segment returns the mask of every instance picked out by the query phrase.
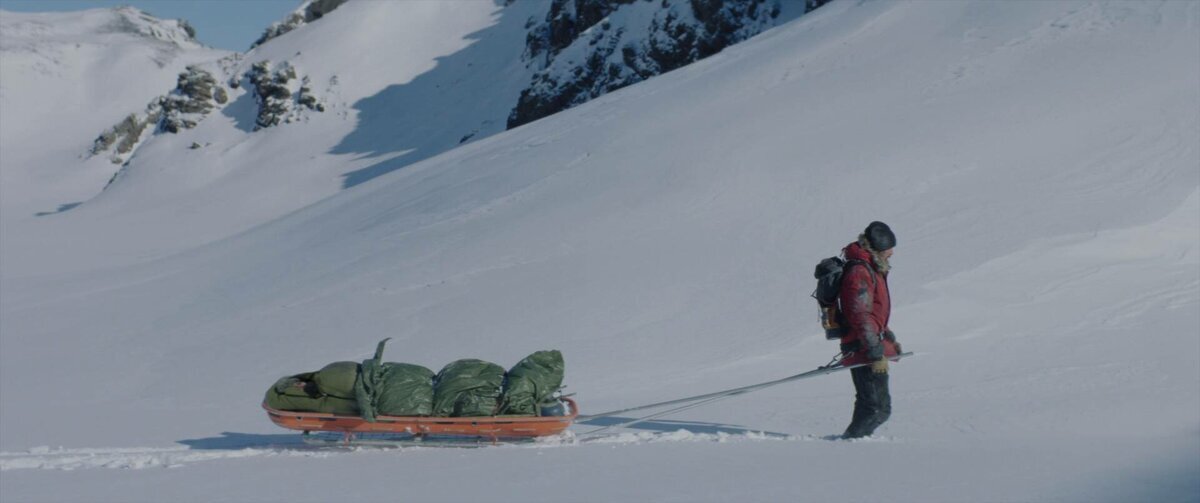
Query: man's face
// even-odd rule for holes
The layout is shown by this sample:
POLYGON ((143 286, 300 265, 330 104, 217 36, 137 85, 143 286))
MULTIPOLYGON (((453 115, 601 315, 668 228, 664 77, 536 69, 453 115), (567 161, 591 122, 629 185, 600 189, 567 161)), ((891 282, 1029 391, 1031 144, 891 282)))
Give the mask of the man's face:
POLYGON ((891 248, 882 252, 881 255, 884 259, 890 259, 893 254, 895 248, 891 248))

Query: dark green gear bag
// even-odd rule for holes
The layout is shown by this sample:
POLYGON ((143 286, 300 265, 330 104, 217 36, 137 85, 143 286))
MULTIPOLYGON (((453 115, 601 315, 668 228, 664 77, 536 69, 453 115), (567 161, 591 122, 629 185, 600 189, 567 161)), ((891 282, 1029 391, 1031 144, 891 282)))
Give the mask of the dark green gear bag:
POLYGON ((502 400, 499 415, 538 415, 540 410, 539 404, 554 402, 553 395, 562 385, 565 366, 561 352, 557 350, 535 352, 521 361, 508 372, 505 379, 502 400))
POLYGON ((265 402, 268 407, 278 410, 302 412, 316 412, 346 415, 357 415, 359 410, 355 401, 321 394, 312 378, 315 373, 305 373, 282 378, 269 388, 265 395, 265 402))
POLYGON ((384 364, 383 391, 377 400, 376 406, 378 414, 394 416, 432 416, 434 395, 433 385, 434 373, 429 369, 419 365, 389 362, 384 364))
POLYGON ((495 415, 498 408, 505 372, 503 368, 496 364, 475 359, 461 359, 447 365, 436 375, 434 383, 434 399, 433 412, 436 417, 478 417, 495 415))
POLYGON ((318 391, 322 394, 352 400, 356 399, 355 388, 359 373, 359 363, 343 361, 329 364, 313 374, 313 380, 316 384, 318 391))
POLYGON ((433 382, 434 375, 432 371, 422 366, 402 363, 382 363, 382 355, 385 344, 391 338, 387 338, 379 342, 374 358, 363 361, 360 367, 362 373, 355 385, 355 395, 361 410, 360 416, 369 422, 374 422, 377 415, 402 416, 432 416, 434 399, 433 382))

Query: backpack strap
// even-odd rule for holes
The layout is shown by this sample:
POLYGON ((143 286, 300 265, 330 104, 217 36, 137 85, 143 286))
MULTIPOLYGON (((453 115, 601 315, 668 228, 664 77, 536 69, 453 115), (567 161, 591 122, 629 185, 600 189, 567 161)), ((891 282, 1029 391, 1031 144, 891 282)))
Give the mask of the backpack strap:
POLYGON ((861 265, 867 268, 872 282, 872 289, 874 289, 876 285, 877 281, 875 277, 875 272, 871 266, 866 261, 859 259, 848 259, 843 267, 843 277, 845 276, 846 272, 851 266, 856 264, 861 265))

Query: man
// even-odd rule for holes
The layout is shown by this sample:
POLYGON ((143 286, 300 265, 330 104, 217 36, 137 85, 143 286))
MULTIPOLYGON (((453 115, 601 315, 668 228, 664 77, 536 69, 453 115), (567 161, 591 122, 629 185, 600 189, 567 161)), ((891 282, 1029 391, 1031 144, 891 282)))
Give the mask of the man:
POLYGON ((890 417, 891 402, 888 386, 888 357, 901 353, 901 347, 888 327, 890 312, 890 296, 888 285, 889 260, 896 244, 896 236, 886 224, 876 221, 870 224, 854 243, 849 244, 842 250, 846 261, 839 297, 839 302, 848 330, 841 340, 844 364, 870 363, 869 365, 851 369, 856 395, 853 417, 843 436, 848 439, 869 436, 890 417))

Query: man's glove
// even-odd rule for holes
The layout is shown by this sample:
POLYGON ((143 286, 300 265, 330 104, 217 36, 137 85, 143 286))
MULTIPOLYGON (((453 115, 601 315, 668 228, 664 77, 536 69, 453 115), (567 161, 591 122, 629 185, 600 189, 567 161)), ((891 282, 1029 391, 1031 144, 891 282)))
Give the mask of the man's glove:
POLYGON ((896 338, 895 334, 890 329, 886 329, 883 335, 885 339, 892 342, 897 354, 903 353, 902 347, 896 338))
POLYGON ((873 373, 878 374, 886 374, 888 371, 888 361, 885 357, 875 361, 871 365, 871 369, 873 373))

